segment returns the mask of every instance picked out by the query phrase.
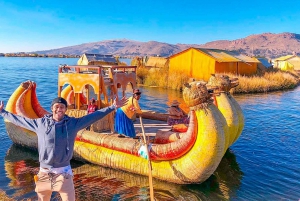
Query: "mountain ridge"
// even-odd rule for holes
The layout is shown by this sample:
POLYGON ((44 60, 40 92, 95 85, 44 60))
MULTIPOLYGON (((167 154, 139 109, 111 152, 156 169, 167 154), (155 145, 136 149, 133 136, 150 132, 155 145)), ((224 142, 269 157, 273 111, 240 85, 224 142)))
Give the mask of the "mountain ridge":
POLYGON ((82 55, 83 53, 110 54, 129 57, 140 56, 158 56, 167 57, 182 51, 190 47, 200 48, 221 49, 235 51, 251 56, 257 56, 269 58, 275 58, 281 56, 295 53, 300 54, 300 34, 285 32, 280 34, 269 33, 255 34, 247 36, 248 37, 232 40, 219 40, 208 42, 204 44, 181 44, 183 43, 172 44, 154 41, 141 42, 129 39, 119 39, 105 40, 97 42, 85 43, 77 45, 54 49, 39 51, 35 51, 35 53, 42 54, 55 54, 78 55, 82 55))

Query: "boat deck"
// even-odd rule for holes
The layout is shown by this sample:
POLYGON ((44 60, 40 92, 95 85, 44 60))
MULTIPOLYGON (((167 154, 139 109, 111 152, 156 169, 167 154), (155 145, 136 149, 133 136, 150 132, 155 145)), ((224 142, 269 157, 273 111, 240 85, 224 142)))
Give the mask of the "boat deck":
MULTIPOLYGON (((171 129, 171 126, 168 125, 167 122, 163 121, 148 119, 142 119, 142 121, 144 128, 146 136, 150 136, 153 137, 155 136, 157 131, 159 130, 168 131, 171 129)), ((139 118, 136 118, 135 122, 134 120, 134 125, 135 129, 138 133, 137 136, 141 136, 142 130, 140 120, 139 118)))

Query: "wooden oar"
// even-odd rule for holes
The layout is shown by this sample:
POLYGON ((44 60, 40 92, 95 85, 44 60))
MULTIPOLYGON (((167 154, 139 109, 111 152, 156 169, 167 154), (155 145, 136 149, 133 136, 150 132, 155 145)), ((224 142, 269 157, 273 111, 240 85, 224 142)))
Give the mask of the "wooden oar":
POLYGON ((153 201, 154 201, 154 193, 153 189, 152 174, 152 166, 149 153, 147 139, 146 141, 146 137, 143 124, 142 119, 141 115, 140 117, 139 115, 141 127, 142 131, 144 144, 146 145, 146 150, 148 161, 148 166, 149 176, 149 180, 150 196, 150 200, 153 201))

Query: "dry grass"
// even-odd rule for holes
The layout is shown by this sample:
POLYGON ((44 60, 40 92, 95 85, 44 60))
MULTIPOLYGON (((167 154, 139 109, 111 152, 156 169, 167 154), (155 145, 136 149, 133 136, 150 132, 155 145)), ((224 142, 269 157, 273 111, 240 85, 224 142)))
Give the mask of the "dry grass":
POLYGON ((145 68, 138 68, 137 72, 138 82, 139 84, 143 84, 149 86, 153 86, 165 88, 168 88, 176 90, 182 90, 183 84, 187 82, 189 78, 189 77, 180 72, 176 72, 174 73, 170 76, 168 76, 168 68, 154 69, 149 70, 145 68))
POLYGON ((256 93, 267 92, 286 89, 291 89, 296 87, 299 83, 299 76, 297 72, 288 72, 276 70, 272 70, 261 75, 249 76, 251 77, 245 76, 238 76, 231 74, 226 74, 231 77, 235 77, 239 78, 239 84, 236 88, 232 89, 232 93, 256 93))
POLYGON ((144 84, 145 82, 145 80, 149 72, 149 70, 147 68, 143 67, 137 67, 137 73, 136 71, 137 75, 137 83, 140 84, 144 84))
POLYGON ((145 81, 145 85, 150 86, 155 86, 165 88, 168 86, 167 71, 166 69, 151 69, 146 77, 145 81))
MULTIPOLYGON (((273 91, 287 89, 291 89, 296 87, 300 82, 300 72, 294 71, 283 71, 276 69, 265 71, 252 76, 245 76, 230 74, 226 74, 230 77, 235 77, 239 78, 239 85, 230 92, 234 93, 260 93, 273 91)), ((149 86, 154 86, 173 89, 176 90, 182 90, 183 84, 189 81, 189 77, 185 73, 179 72, 174 72, 172 75, 168 76, 168 69, 166 68, 158 69, 154 70, 154 69, 149 70, 143 67, 139 67, 137 70, 138 84, 141 84, 149 86)))
POLYGON ((182 90, 183 84, 188 82, 189 78, 185 73, 179 72, 174 72, 173 74, 168 77, 168 88, 170 88, 176 90, 182 90))
POLYGON ((142 59, 143 58, 137 57, 136 57, 131 60, 131 64, 129 65, 133 66, 137 66, 137 68, 143 67, 144 65, 142 59))

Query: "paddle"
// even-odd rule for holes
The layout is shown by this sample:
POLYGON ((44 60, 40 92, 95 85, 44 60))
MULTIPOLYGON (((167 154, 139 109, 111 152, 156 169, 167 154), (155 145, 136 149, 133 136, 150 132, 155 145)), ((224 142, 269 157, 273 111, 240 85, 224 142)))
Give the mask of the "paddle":
POLYGON ((146 141, 146 137, 143 124, 142 119, 141 115, 140 117, 139 115, 141 127, 142 131, 144 144, 146 145, 146 150, 148 161, 149 178, 149 182, 150 194, 150 200, 153 201, 154 201, 154 193, 153 189, 152 176, 152 167, 149 153, 147 139, 146 141))

